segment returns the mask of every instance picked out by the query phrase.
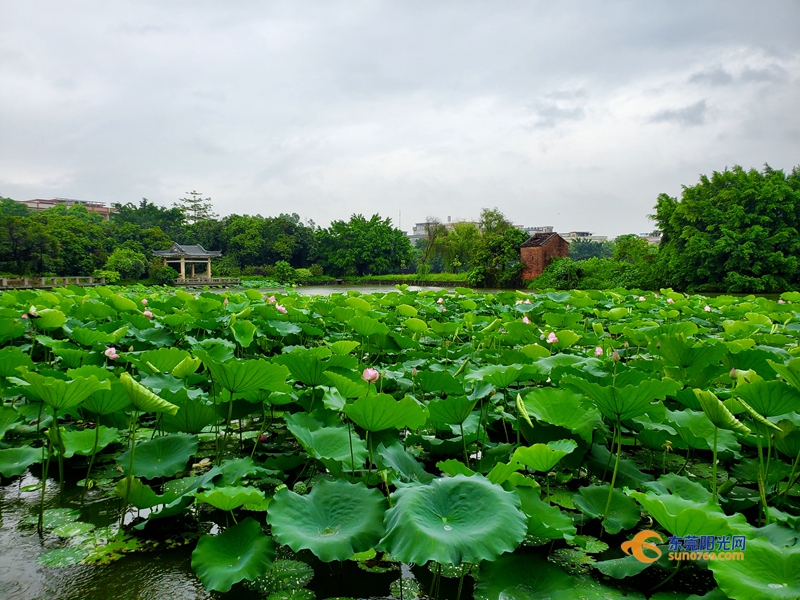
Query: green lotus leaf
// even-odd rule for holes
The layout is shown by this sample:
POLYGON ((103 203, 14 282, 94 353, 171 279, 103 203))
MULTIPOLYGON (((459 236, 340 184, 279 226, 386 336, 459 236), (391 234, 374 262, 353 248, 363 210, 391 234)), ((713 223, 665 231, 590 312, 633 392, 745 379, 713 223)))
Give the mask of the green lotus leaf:
POLYGON ((660 525, 675 536, 696 535, 698 531, 706 535, 729 535, 748 527, 742 516, 739 520, 726 516, 717 506, 715 511, 711 504, 701 505, 695 502, 683 500, 675 496, 656 495, 652 493, 630 492, 629 495, 639 502, 660 525))
POLYGON ((351 399, 363 397, 368 393, 368 386, 362 381, 356 382, 345 376, 329 371, 325 371, 324 375, 336 388, 344 399, 351 399))
MULTIPOLYGON (((715 427, 703 412, 688 410, 678 411, 667 411, 667 418, 664 422, 673 427, 681 438, 689 447, 704 450, 712 450, 715 427)), ((717 446, 720 453, 731 455, 737 455, 741 447, 732 431, 720 429, 717 436, 717 446)))
POLYGON ((644 595, 626 590, 619 590, 602 584, 588 576, 572 576, 540 554, 514 554, 501 557, 496 561, 483 563, 475 575, 476 583, 474 594, 475 600, 573 600, 577 598, 584 600, 644 600, 644 595))
POLYGON ((245 320, 237 320, 229 326, 237 343, 244 348, 248 348, 253 342, 257 329, 255 325, 251 321, 245 320))
POLYGON ((548 472, 565 456, 573 451, 577 448, 577 443, 573 440, 560 440, 542 444, 535 444, 529 447, 518 447, 515 451, 513 457, 513 461, 539 472, 548 472))
POLYGON ((383 335, 388 334, 389 330, 387 326, 379 321, 370 317, 364 316, 358 316, 348 320, 348 325, 359 335, 363 337, 367 337, 378 334, 379 335, 383 335))
POLYGON ((346 304, 352 308, 365 311, 369 311, 372 310, 372 306, 368 302, 362 298, 356 297, 350 297, 345 300, 346 304))
POLYGON ((22 474, 32 463, 41 462, 42 456, 42 450, 25 446, 17 448, 11 448, 0 450, 0 473, 4 477, 11 477, 22 474))
POLYGON ((436 467, 445 475, 454 476, 460 474, 470 477, 476 472, 469 468, 461 461, 454 459, 449 459, 444 461, 440 461, 436 463, 436 467))
POLYGON ((463 423, 471 413, 478 401, 478 398, 472 399, 465 396, 449 396, 448 398, 434 400, 428 403, 427 407, 431 421, 440 423, 455 424, 463 423))
POLYGON ((94 529, 95 525, 87 522, 77 522, 69 523, 61 525, 53 529, 53 533, 59 537, 68 538, 86 534, 94 529))
POLYGON ((795 388, 800 389, 800 358, 793 358, 785 364, 778 363, 768 359, 767 362, 784 380, 795 388))
POLYGON ((599 411, 593 407, 587 409, 583 403, 583 397, 571 391, 554 388, 535 388, 532 392, 526 395, 523 402, 528 415, 538 421, 566 428, 582 438, 586 443, 591 443, 594 430, 602 428, 602 418, 599 411))
POLYGON ((161 373, 168 373, 183 360, 189 357, 188 351, 175 348, 160 348, 143 352, 137 357, 141 364, 148 364, 155 368, 155 371, 161 373))
POLYGON ((267 516, 273 534, 280 543, 287 545, 295 551, 308 549, 325 562, 336 560, 345 560, 356 553, 371 549, 380 539, 384 532, 383 519, 387 504, 383 495, 377 489, 369 489, 362 483, 352 484, 340 479, 332 482, 323 480, 314 486, 310 494, 302 496, 285 489, 275 494, 267 516))
POLYGON ((396 306, 397 312, 401 315, 405 317, 414 317, 418 314, 418 310, 412 306, 407 304, 400 304, 396 306))
POLYGON ((346 427, 325 426, 306 415, 298 413, 285 416, 288 429, 309 454, 319 459, 328 459, 343 463, 345 466, 358 468, 365 463, 368 454, 365 442, 354 432, 349 433, 346 427))
POLYGON ((776 424, 781 431, 775 432, 774 437, 775 447, 784 454, 792 458, 800 454, 800 417, 794 416, 790 419, 783 419, 776 424))
MULTIPOLYGON (((616 534, 625 529, 630 529, 636 526, 640 519, 640 510, 635 501, 625 495, 618 489, 613 489, 610 509, 602 524, 604 529, 611 534, 616 534)), ((609 495, 609 485, 595 485, 580 488, 577 494, 572 495, 573 503, 586 515, 593 518, 602 518, 605 510, 609 495)))
MULTIPOLYGON (((81 406, 82 409, 96 415, 107 415, 128 409, 131 405, 130 398, 126 389, 119 379, 109 373, 109 389, 99 389, 95 391, 85 400, 81 406)), ((78 370, 86 369, 88 367, 82 367, 78 370)))
POLYGON ((55 410, 65 410, 78 405, 94 392, 100 389, 110 389, 110 384, 106 381, 100 381, 93 375, 87 378, 79 377, 67 381, 51 377, 46 377, 34 372, 25 372, 20 376, 29 383, 31 394, 55 410))
POLYGON ((603 574, 616 579, 620 579, 637 575, 650 566, 651 563, 642 562, 632 554, 621 558, 613 559, 596 562, 593 566, 603 574))
POLYGON ((472 371, 465 376, 465 380, 479 380, 491 384, 500 389, 504 389, 516 381, 522 372, 522 369, 517 366, 509 365, 490 365, 479 369, 472 371))
MULTIPOLYGON (((432 331, 439 335, 441 337, 454 335, 460 327, 460 323, 454 322, 445 322, 431 321, 429 325, 432 331)), ((488 331, 485 333, 489 333, 488 331)))
POLYGON ((451 374, 441 371, 421 371, 416 378, 416 383, 423 392, 430 393, 442 392, 449 395, 464 395, 464 388, 451 374))
POLYGON ((113 335, 97 329, 92 329, 81 327, 73 327, 71 334, 72 339, 81 345, 89 347, 111 343, 116 341, 113 335))
POLYGON ((426 415, 422 408, 415 400, 407 396, 402 401, 397 401, 391 396, 387 394, 378 394, 363 397, 348 405, 344 406, 343 410, 357 425, 366 430, 372 432, 388 429, 416 429, 424 425, 426 421, 426 415))
POLYGON ((229 511, 247 504, 257 504, 262 502, 265 497, 263 492, 257 488, 244 486, 228 486, 224 487, 216 487, 212 489, 195 493, 195 498, 200 502, 209 504, 220 510, 229 511))
MULTIPOLYGON (((198 441, 196 436, 185 434, 171 434, 163 436, 138 444, 135 449, 133 475, 150 479, 157 477, 170 477, 184 469, 190 457, 197 452, 198 441)), ((127 472, 130 465, 130 449, 117 457, 116 462, 127 472)))
POLYGON ((429 484, 398 489, 393 495, 396 504, 385 514, 386 533, 379 546, 401 562, 423 564, 431 560, 446 564, 459 565, 465 562, 476 563, 485 560, 493 560, 505 552, 512 552, 523 539, 527 530, 527 519, 520 509, 520 499, 514 492, 507 492, 478 474, 468 477, 462 475, 434 480, 429 484))
POLYGON ((130 402, 138 411, 145 412, 162 412, 174 415, 178 412, 178 406, 164 400, 147 388, 135 380, 129 373, 125 372, 120 377, 120 381, 124 387, 128 395, 130 402))
POLYGON ((20 371, 16 370, 21 366, 31 370, 34 364, 29 355, 25 353, 17 347, 7 347, 0 350, 0 377, 20 376, 20 371))
POLYGON ((102 450, 110 444, 121 440, 117 429, 99 425, 94 429, 90 429, 70 431, 61 431, 61 439, 65 448, 64 457, 69 458, 76 454, 83 456, 89 456, 102 450))
POLYGON ((10 430, 16 427, 17 424, 21 417, 21 414, 15 409, 10 406, 0 406, 0 440, 2 440, 6 433, 10 430))
POLYGON ((191 565, 206 589, 226 592, 230 590, 233 584, 243 580, 252 580, 265 574, 275 557, 275 548, 272 539, 265 535, 257 522, 248 517, 236 525, 215 536, 205 535, 201 537, 192 555, 191 565))
POLYGON ((739 385, 733 390, 735 395, 743 399, 758 413, 766 417, 772 417, 793 412, 800 413, 800 389, 791 386, 781 381, 756 381, 756 382, 739 385))
POLYGON ((723 344, 696 344, 688 341, 682 336, 671 334, 662 334, 652 338, 650 350, 651 354, 659 355, 667 368, 669 373, 681 378, 691 373, 696 373, 711 365, 718 365, 729 349, 723 344), (669 370, 674 368, 674 372, 669 370))
POLYGON ((304 349, 290 353, 276 356, 273 360, 277 365, 286 365, 282 368, 287 368, 294 379, 308 386, 314 387, 329 382, 324 372, 331 366, 320 360, 319 355, 312 351, 304 349))
POLYGON ((214 379, 227 390, 234 394, 247 392, 260 389, 267 389, 275 392, 283 386, 290 371, 284 365, 270 363, 263 360, 249 360, 241 361, 234 359, 224 363, 214 360, 206 351, 196 350, 195 354, 203 360, 204 365, 208 368, 214 379))
POLYGON ((565 539, 569 540, 573 538, 577 531, 573 520, 556 506, 546 503, 540 499, 540 493, 538 489, 516 487, 515 491, 520 498, 522 510, 527 517, 527 534, 545 540, 565 539))
POLYGON ((189 397, 187 390, 183 388, 174 393, 167 390, 161 392, 165 399, 179 408, 174 415, 165 413, 161 420, 161 428, 167 432, 200 433, 206 427, 214 423, 218 418, 214 406, 204 401, 203 397, 189 397))
POLYGON ((748 539, 744 553, 744 560, 719 560, 709 561, 708 565, 721 589, 733 600, 760 600, 795 599, 800 597, 800 548, 777 548, 766 539, 748 539))
POLYGON ((26 326, 20 319, 0 318, 0 344, 4 344, 6 342, 25 335, 26 331, 26 326))
POLYGON ((410 482, 415 482, 428 483, 435 477, 424 470, 424 466, 406 451, 402 444, 395 442, 387 447, 380 443, 377 449, 377 454, 383 468, 391 468, 403 481, 410 482))
POLYGON ((645 380, 635 385, 628 385, 623 387, 605 386, 577 377, 569 375, 562 378, 562 385, 582 393, 589 397, 606 417, 615 420, 626 420, 635 418, 646 413, 655 399, 662 400, 668 395, 676 393, 681 387, 677 382, 670 380, 645 380))
POLYGON ((58 548, 47 551, 41 554, 36 558, 36 562, 43 566, 53 568, 63 568, 79 564, 84 559, 88 556, 89 551, 82 548, 69 547, 65 548, 58 548))
MULTIPOLYGON (((164 486, 164 494, 158 495, 149 485, 145 484, 138 478, 134 478, 130 480, 130 487, 128 487, 128 478, 123 478, 116 485, 114 491, 115 495, 120 498, 127 498, 129 503, 137 509, 146 509, 154 507, 158 505, 167 505, 173 502, 182 496, 184 490, 179 488, 174 490, 164 486)), ((179 480, 187 486, 187 478, 179 480)))
POLYGON ((694 392, 705 414, 715 427, 722 429, 735 431, 745 436, 750 433, 750 429, 742 423, 728 410, 714 393, 699 389, 694 389, 694 392))
POLYGON ((333 355, 346 356, 355 350, 360 344, 359 342, 348 340, 340 340, 342 341, 337 341, 330 344, 329 347, 333 355))
POLYGON ((188 356, 172 368, 171 374, 178 379, 184 379, 195 373, 202 363, 200 359, 188 356))
POLYGON ((38 312, 40 318, 36 319, 36 325, 39 329, 48 330, 58 329, 62 327, 66 321, 66 317, 64 313, 55 309, 40 309, 38 312))
POLYGON ((417 318, 407 318, 402 324, 413 332, 420 334, 428 331, 428 325, 424 320, 417 318))
POLYGON ((118 294, 111 294, 107 299, 118 311, 131 312, 138 311, 138 306, 135 302, 128 298, 122 296, 118 294))

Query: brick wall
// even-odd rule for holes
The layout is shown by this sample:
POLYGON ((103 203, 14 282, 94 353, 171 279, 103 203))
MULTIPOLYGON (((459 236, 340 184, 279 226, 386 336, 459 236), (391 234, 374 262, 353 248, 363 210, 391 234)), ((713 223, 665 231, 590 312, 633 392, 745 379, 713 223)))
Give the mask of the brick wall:
POLYGON ((559 236, 554 236, 542 246, 534 247, 525 247, 521 248, 521 261, 524 265, 522 276, 524 280, 529 280, 539 276, 551 262, 553 258, 560 258, 568 256, 569 244, 559 236))

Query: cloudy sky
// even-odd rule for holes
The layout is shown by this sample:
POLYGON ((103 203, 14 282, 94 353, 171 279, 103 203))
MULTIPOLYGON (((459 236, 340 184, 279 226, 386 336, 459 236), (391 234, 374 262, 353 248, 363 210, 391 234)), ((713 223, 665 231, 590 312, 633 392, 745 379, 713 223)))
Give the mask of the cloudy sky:
POLYGON ((167 207, 193 189, 211 197, 217 212, 271 215, 292 211, 323 226, 356 213, 389 216, 405 230, 428 216, 476 219, 482 207, 497 207, 517 224, 555 226, 557 231, 586 230, 609 236, 650 231, 655 225, 647 219, 660 192, 676 196, 702 174, 734 166, 790 169, 800 161, 800 3, 792 0, 765 3, 726 1, 571 2, 438 0, 358 1, 174 0, 54 1, 5 2, 0 10, 0 195, 20 199, 63 197, 106 202, 137 202, 143 197, 167 207))

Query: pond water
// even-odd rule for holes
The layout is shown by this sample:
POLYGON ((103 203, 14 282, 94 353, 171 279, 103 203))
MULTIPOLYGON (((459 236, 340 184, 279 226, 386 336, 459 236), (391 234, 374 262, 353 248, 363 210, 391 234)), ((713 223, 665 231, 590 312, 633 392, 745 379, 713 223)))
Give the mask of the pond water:
MULTIPOLYGON (((192 538, 184 545, 170 550, 157 534, 149 539, 159 542, 153 550, 131 552, 108 564, 94 565, 76 565, 54 568, 38 564, 36 558, 46 551, 67 546, 67 541, 45 530, 40 536, 34 523, 39 511, 41 470, 35 466, 20 477, 12 480, 3 478, 0 490, 0 600, 212 600, 252 600, 268 597, 237 584, 228 593, 206 592, 191 567, 191 554, 195 544, 192 538)), ((340 563, 322 563, 306 551, 289 557, 304 561, 314 569, 314 577, 307 586, 319 600, 337 597, 364 598, 390 598, 390 584, 401 576, 398 570, 385 573, 367 573, 351 561, 340 563)), ((59 493, 58 480, 52 478, 53 469, 47 485, 45 509, 69 508, 80 510, 80 521, 91 523, 98 527, 116 526, 120 518, 120 501, 90 490, 81 503, 82 488, 75 486, 77 472, 68 480, 63 493, 59 493)), ((423 587, 431 584, 431 573, 425 568, 402 565, 402 578, 417 580, 423 587)), ((443 600, 457 598, 457 579, 442 579, 439 597, 443 600)), ((461 597, 465 599, 472 597, 472 582, 466 577, 461 597)), ((214 522, 207 522, 205 531, 214 527, 214 522)), ((132 511, 126 523, 136 515, 132 511)))

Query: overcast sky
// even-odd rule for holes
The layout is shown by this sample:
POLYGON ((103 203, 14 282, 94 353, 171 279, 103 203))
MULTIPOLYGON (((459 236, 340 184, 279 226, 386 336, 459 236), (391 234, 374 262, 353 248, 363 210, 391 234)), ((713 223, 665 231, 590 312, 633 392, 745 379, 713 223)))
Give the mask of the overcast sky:
POLYGON ((647 219, 660 192, 676 196, 701 175, 737 165, 789 170, 800 163, 800 2, 669 1, 603 2, 468 1, 212 1, 208 0, 64 1, 4 2, 0 12, 0 195, 19 199, 63 197, 105 202, 137 202, 143 197, 167 207, 193 189, 210 196, 219 215, 296 213, 323 226, 356 213, 389 217, 406 230, 429 217, 475 220, 483 207, 497 207, 517 224, 555 226, 557 231, 585 230, 608 236, 649 231, 656 225, 647 219))

